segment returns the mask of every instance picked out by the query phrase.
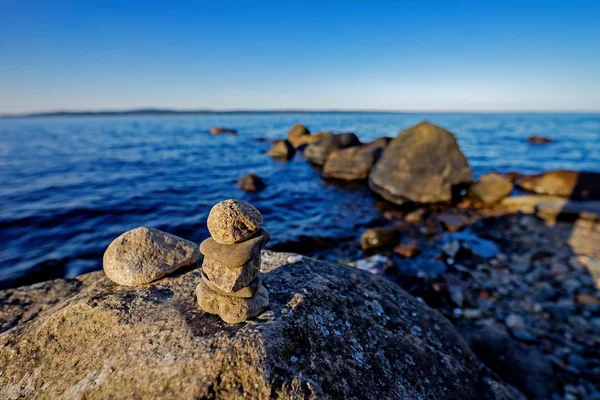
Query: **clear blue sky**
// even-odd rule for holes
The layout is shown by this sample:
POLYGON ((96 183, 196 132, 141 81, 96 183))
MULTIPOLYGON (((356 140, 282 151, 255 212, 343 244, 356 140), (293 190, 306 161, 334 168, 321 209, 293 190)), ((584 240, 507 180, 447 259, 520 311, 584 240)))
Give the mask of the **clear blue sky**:
POLYGON ((407 110, 600 110, 600 1, 563 0, 525 1, 390 0, 218 1, 203 2, 157 1, 52 1, 0 0, 0 113, 55 110, 114 109, 145 107, 232 109, 364 109, 407 110))

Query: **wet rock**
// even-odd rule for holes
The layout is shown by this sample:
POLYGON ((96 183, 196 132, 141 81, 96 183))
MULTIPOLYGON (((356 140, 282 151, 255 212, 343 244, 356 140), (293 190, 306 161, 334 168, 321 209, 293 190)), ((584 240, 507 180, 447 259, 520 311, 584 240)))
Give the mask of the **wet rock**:
POLYGON ((262 399, 267 398, 410 398, 511 399, 503 385, 473 354, 448 321, 391 282, 359 270, 306 258, 301 262, 289 265, 285 261, 291 254, 263 253, 265 271, 264 286, 269 288, 269 308, 254 320, 244 324, 228 325, 215 316, 199 311, 193 297, 194 290, 203 281, 199 270, 188 271, 147 286, 125 288, 113 284, 101 273, 92 273, 97 279, 44 312, 0 335, 0 398, 29 398, 38 394, 51 398, 70 396, 89 399, 155 398, 160 396, 179 399, 220 398, 262 399))
POLYGON ((466 216, 458 214, 443 213, 438 215, 438 219, 442 224, 447 231, 452 232, 456 232, 464 228, 469 225, 469 220, 466 216))
POLYGON ((230 134, 235 135, 237 134, 237 130, 227 128, 217 127, 211 127, 209 131, 211 135, 212 133, 213 135, 218 134, 230 134))
POLYGON ((360 141, 356 135, 352 133, 342 133, 325 137, 325 138, 309 144, 304 151, 304 157, 309 162, 316 165, 323 165, 331 153, 338 150, 360 145, 360 141))
POLYGON ((579 219, 597 222, 600 222, 600 201, 580 201, 555 200, 551 201, 541 202, 535 205, 536 212, 539 217, 545 220, 554 222, 559 220, 572 222, 579 219))
POLYGON ((405 216, 404 220, 409 223, 416 223, 420 222, 423 218, 425 211, 424 209, 418 209, 409 213, 405 216))
POLYGON ((266 154, 277 159, 287 160, 291 159, 294 155, 296 150, 291 143, 287 140, 278 140, 273 146, 266 154))
POLYGON ((550 143, 553 141, 552 140, 546 137, 540 136, 531 136, 526 140, 530 143, 535 144, 545 144, 550 143))
POLYGON ((391 139, 386 137, 382 137, 367 144, 352 147, 331 152, 324 165, 322 175, 326 178, 330 178, 348 180, 357 180, 366 179, 371 169, 391 139))
POLYGON ((295 149, 305 137, 310 136, 310 131, 304 125, 300 124, 295 124, 289 131, 287 135, 287 140, 295 149))
POLYGON ((173 272, 182 267, 193 265, 199 260, 199 250, 194 243, 154 228, 140 227, 124 233, 110 243, 104 254, 103 261, 104 272, 111 280, 121 285, 132 286, 144 285, 157 280, 173 272))
POLYGON ((507 316, 505 320, 505 324, 510 328, 521 328, 521 329, 525 327, 525 323, 522 317, 518 315, 514 314, 511 314, 507 316))
POLYGON ((204 280, 201 280, 196 288, 196 295, 198 303, 203 311, 212 314, 217 314, 226 322, 230 324, 237 324, 253 318, 262 313, 267 307, 269 303, 269 295, 264 286, 260 286, 258 290, 252 297, 232 296, 226 296, 214 291, 208 286, 204 280))
POLYGON ((211 282, 224 292, 235 292, 247 286, 258 277, 260 270, 261 260, 260 256, 252 259, 241 268, 228 268, 219 262, 208 257, 204 258, 202 266, 203 271, 211 282))
POLYGON ((213 239, 219 243, 224 244, 232 244, 241 242, 248 239, 258 232, 263 223, 262 217, 259 211, 249 203, 233 199, 229 199, 218 203, 212 208, 207 219, 207 223, 208 229, 213 239))
POLYGON ((253 173, 249 173, 237 180, 237 187, 241 190, 248 192, 256 192, 263 189, 267 186, 262 179, 257 175, 253 173))
POLYGON ((219 243, 212 238, 209 238, 203 241, 200 246, 200 252, 204 255, 218 262, 227 268, 232 269, 237 269, 242 267, 253 259, 259 257, 261 249, 267 244, 270 238, 269 232, 261 228, 253 237, 243 242, 229 245, 219 243))
POLYGON ((365 230, 361 236, 360 242, 362 250, 370 250, 382 248, 389 248, 395 246, 398 242, 400 238, 400 234, 398 230, 394 228, 379 227, 365 230))
POLYGON ((452 200, 454 186, 472 182, 472 172, 467 160, 460 150, 453 134, 436 125, 426 122, 422 122, 402 132, 387 146, 382 155, 369 174, 369 187, 387 200, 399 204, 403 204, 407 202, 424 203, 448 202, 452 200))
POLYGON ((399 255, 406 258, 411 258, 415 257, 420 254, 421 250, 420 249, 416 244, 412 243, 408 243, 406 244, 402 244, 395 247, 393 249, 394 252, 399 255))
POLYGON ((486 204, 493 204, 498 202, 512 193, 513 189, 513 185, 510 181, 499 175, 494 173, 489 173, 481 177, 469 187, 468 196, 475 200, 479 201, 486 204))
POLYGON ((563 170, 556 170, 536 175, 524 176, 517 180, 516 184, 522 189, 540 194, 551 195, 555 195, 569 198, 573 200, 579 200, 600 199, 600 173, 596 172, 583 172, 563 170))

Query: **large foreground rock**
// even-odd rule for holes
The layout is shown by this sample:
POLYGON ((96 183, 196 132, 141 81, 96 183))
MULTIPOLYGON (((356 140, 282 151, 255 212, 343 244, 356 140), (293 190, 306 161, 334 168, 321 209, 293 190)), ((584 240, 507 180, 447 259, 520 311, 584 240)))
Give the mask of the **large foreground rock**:
POLYGON ((555 195, 569 198, 575 200, 600 199, 600 172, 584 172, 564 170, 556 170, 536 175, 524 176, 517 180, 517 186, 528 191, 548 195, 555 195))
POLYGON ((383 137, 361 146, 356 146, 332 152, 327 159, 324 165, 322 175, 326 178, 349 180, 357 180, 366 179, 370 171, 374 164, 379 158, 391 139, 386 137, 383 137))
POLYGON ((373 168, 369 176, 369 187, 389 201, 399 204, 403 204, 407 202, 428 203, 449 202, 452 198, 452 192, 453 186, 472 182, 472 171, 453 134, 438 126, 427 122, 422 122, 400 133, 385 149, 380 159, 373 168))
MULTIPOLYGON (((252 321, 237 325, 226 325, 218 316, 199 311, 193 292, 201 279, 201 270, 194 269, 140 288, 115 285, 100 272, 81 276, 68 290, 56 292, 59 297, 22 320, 27 320, 0 335, 0 398, 172 399, 227 398, 262 399, 270 398, 429 399, 512 399, 511 395, 478 360, 447 320, 385 279, 356 269, 306 258, 288 265, 289 254, 263 252, 264 284, 270 292, 269 309, 252 321)), ((28 287, 0 292, 0 298, 11 304, 13 294, 21 300, 23 316, 35 308, 26 299, 28 287)), ((52 287, 68 281, 49 281, 40 286, 52 287)), ((39 287, 32 292, 40 295, 39 287)))

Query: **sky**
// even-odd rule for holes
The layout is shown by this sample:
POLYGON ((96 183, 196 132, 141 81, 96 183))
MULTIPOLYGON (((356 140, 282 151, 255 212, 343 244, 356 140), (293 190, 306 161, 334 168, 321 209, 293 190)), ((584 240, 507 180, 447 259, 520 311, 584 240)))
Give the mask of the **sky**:
POLYGON ((56 1, 0 0, 0 114, 65 110, 107 110, 141 108, 244 110, 277 109, 427 111, 600 111, 600 1, 556 0, 535 1, 387 0, 169 1, 56 1))

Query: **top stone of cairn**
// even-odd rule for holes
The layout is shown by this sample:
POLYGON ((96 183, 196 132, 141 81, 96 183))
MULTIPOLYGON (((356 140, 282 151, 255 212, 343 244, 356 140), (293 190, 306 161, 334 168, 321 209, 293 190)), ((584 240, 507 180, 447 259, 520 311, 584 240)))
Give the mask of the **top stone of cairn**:
POLYGON ((247 202, 231 199, 218 202, 211 210, 208 217, 207 222, 208 229, 213 239, 220 244, 233 244, 242 242, 248 239, 258 232, 262 226, 263 220, 259 211, 253 206, 247 202))

